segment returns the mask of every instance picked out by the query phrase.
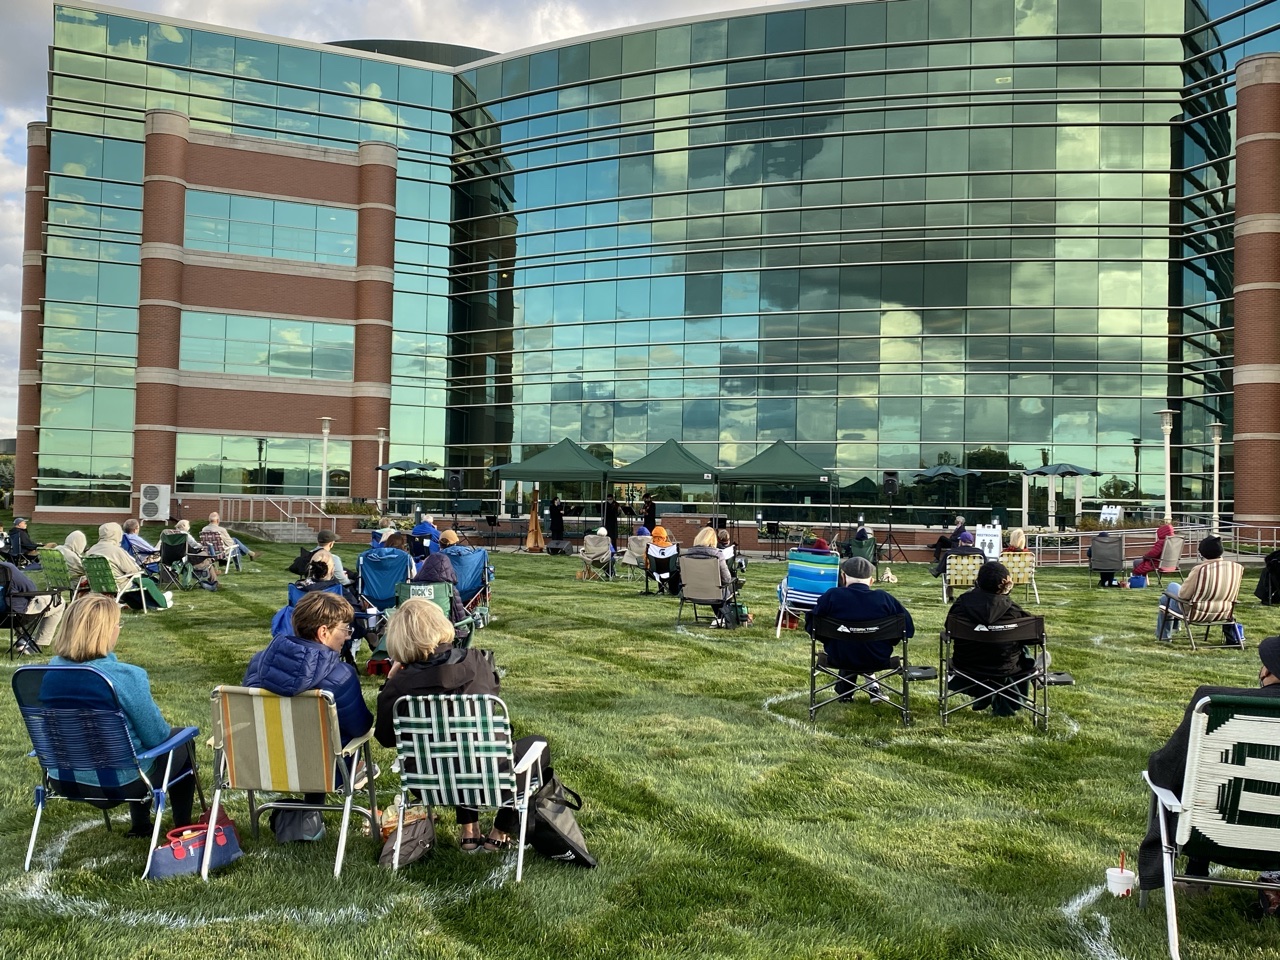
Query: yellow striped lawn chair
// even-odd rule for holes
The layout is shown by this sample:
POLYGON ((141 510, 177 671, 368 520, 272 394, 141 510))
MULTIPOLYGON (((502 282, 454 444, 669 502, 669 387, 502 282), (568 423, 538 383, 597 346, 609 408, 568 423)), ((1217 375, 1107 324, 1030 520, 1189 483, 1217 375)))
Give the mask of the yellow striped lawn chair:
POLYGON ((1025 589, 1025 596, 1029 598, 1031 591, 1034 591, 1036 603, 1040 603, 1035 577, 1036 561, 1035 555, 1028 551, 1003 552, 1000 557, 1000 561, 1008 570, 1014 586, 1023 585, 1025 589))
MULTIPOLYGON (((333 876, 339 877, 344 857, 350 817, 353 810, 369 820, 373 836, 378 836, 377 808, 370 741, 372 730, 344 745, 340 741, 338 717, 332 694, 326 691, 308 691, 292 697, 282 697, 259 688, 219 686, 211 694, 214 757, 214 789, 209 822, 214 824, 223 790, 246 790, 253 836, 258 836, 258 821, 263 812, 273 809, 341 811, 343 816, 333 876), (273 802, 258 805, 254 794, 259 791, 286 793, 341 793, 342 806, 273 802), (352 805, 357 785, 352 772, 357 757, 363 758, 368 785, 369 809, 352 805)), ((201 875, 207 880, 208 854, 213 845, 208 845, 201 875)))
POLYGON ((956 594, 956 588, 972 588, 976 583, 976 576, 982 565, 987 562, 985 556, 976 554, 971 555, 967 554, 960 555, 952 554, 947 557, 947 564, 943 577, 943 602, 947 602, 956 594))

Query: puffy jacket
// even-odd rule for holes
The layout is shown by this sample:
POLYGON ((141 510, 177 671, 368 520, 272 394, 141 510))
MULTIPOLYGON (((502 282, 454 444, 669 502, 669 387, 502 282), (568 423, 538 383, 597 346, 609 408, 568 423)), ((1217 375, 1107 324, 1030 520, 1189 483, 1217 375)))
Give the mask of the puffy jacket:
POLYGON ((243 685, 251 687, 260 687, 281 696, 292 696, 311 690, 323 690, 332 693, 336 703, 341 739, 345 743, 369 731, 373 722, 373 716, 364 702, 358 675, 352 666, 343 662, 339 654, 320 643, 291 635, 274 637, 267 648, 253 656, 244 676, 243 685))

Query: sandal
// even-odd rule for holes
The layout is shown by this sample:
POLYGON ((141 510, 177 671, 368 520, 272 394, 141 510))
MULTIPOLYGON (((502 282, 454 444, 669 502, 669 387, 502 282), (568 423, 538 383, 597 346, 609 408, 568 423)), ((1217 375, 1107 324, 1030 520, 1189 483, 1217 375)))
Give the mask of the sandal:
POLYGON ((499 839, 492 837, 486 837, 483 841, 483 849, 485 853, 503 852, 512 848, 513 844, 510 839, 499 839))
POLYGON ((484 849, 485 839, 480 836, 466 836, 459 839, 459 845, 463 853, 474 854, 484 849))

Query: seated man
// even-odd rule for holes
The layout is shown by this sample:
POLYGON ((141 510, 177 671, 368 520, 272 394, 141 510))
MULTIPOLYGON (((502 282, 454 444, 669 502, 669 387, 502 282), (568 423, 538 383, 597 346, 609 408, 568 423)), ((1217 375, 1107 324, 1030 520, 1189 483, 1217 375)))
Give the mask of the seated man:
MULTIPOLYGON (((248 549, 240 540, 232 536, 230 532, 220 524, 220 518, 217 512, 209 513, 208 524, 202 529, 202 534, 211 533, 215 535, 222 544, 224 551, 234 558, 246 556, 251 560, 256 559, 257 553, 248 549)), ((239 570, 238 559, 236 565, 239 570)))
POLYGON ((30 645, 23 639, 15 649, 19 654, 26 655, 38 653, 52 643, 66 608, 58 593, 27 597, 18 594, 39 592, 40 588, 14 565, 5 561, 0 561, 0 566, 7 570, 10 585, 5 599, 14 613, 30 620, 38 620, 32 635, 35 645, 30 645))
POLYGON ((145 540, 140 534, 140 521, 134 517, 124 521, 122 544, 148 573, 156 573, 159 559, 159 548, 145 540))
POLYGON ((8 537, 8 553, 12 561, 19 566, 34 565, 36 569, 40 569, 38 562, 38 544, 34 542, 28 531, 28 522, 26 518, 16 517, 8 537))
POLYGON ((190 522, 185 519, 174 521, 172 526, 162 531, 162 536, 182 534, 186 539, 186 556, 195 572, 196 578, 205 589, 216 590, 218 586, 217 566, 213 561, 204 545, 190 534, 190 522))
MULTIPOLYGON (((876 567, 865 557, 851 557, 840 563, 839 586, 828 590, 819 597, 814 608, 805 614, 805 630, 812 633, 814 618, 825 617, 846 622, 867 622, 900 615, 904 617, 907 638, 914 636, 914 625, 911 615, 899 601, 885 590, 872 590, 876 567)), ((886 641, 851 641, 843 643, 828 641, 823 645, 831 663, 838 664, 841 681, 837 683, 836 692, 842 700, 849 700, 859 673, 870 678, 875 671, 889 668, 893 645, 886 641)), ((875 700, 877 687, 873 686, 870 694, 875 700)))
POLYGON ((596 566, 600 566, 604 568, 608 577, 614 577, 613 555, 616 549, 608 535, 606 527, 601 527, 593 534, 584 535, 583 544, 580 552, 582 556, 596 566))
POLYGON ((333 578, 345 585, 349 585, 351 581, 343 566, 341 559, 333 550, 337 540, 336 534, 332 530, 320 530, 317 536, 317 550, 328 551, 332 558, 333 570, 333 578))
MULTIPOLYGON (((1190 735, 1191 720, 1195 705, 1206 697, 1217 695, 1272 698, 1280 696, 1280 636, 1263 639, 1257 647, 1261 665, 1258 675, 1259 688, 1199 686, 1192 695, 1181 723, 1164 745, 1150 755, 1147 770, 1153 784, 1170 790, 1180 797, 1183 786, 1190 735)), ((1140 847, 1138 869, 1140 889, 1146 890, 1158 888, 1164 883, 1159 823, 1152 817, 1148 832, 1140 847)), ((1191 860, 1185 872, 1194 875, 1208 875, 1209 862, 1191 860)))
POLYGON ((973 535, 967 531, 960 531, 957 535, 954 546, 942 552, 938 563, 930 571, 935 578, 943 575, 946 570, 948 558, 953 555, 961 556, 970 555, 985 556, 980 548, 975 547, 973 535))
MULTIPOLYGON (((958 621, 972 626, 988 626, 1026 618, 1031 616, 1008 597, 1014 583, 1006 567, 998 561, 988 561, 979 569, 975 587, 958 597, 948 612, 944 627, 950 632, 958 621)), ((1030 673, 1035 665, 1020 642, 977 642, 956 638, 953 642, 952 662, 955 668, 993 687, 1002 687, 1017 677, 1030 673)), ((973 710, 980 711, 990 707, 995 716, 1013 716, 1022 705, 1018 700, 1006 694, 984 695, 984 686, 957 675, 950 685, 954 690, 974 694, 973 710)), ((1027 687, 1024 680, 1017 689, 1025 695, 1027 687)))
POLYGON ((1210 536, 1199 541, 1198 552, 1203 560, 1191 569, 1181 584, 1171 580, 1166 586, 1159 602, 1156 627, 1157 639, 1170 641, 1178 623, 1167 613, 1181 614, 1188 603, 1209 603, 1205 609, 1196 611, 1203 617, 1229 616, 1233 609, 1243 569, 1240 564, 1223 559, 1223 547, 1221 538, 1210 536))
MULTIPOLYGON (((945 551, 956 546, 960 541, 961 535, 967 532, 965 528, 965 517, 957 515, 955 519, 955 527, 950 536, 940 535, 933 545, 935 564, 941 563, 945 568, 945 551)), ((973 543, 972 536, 968 542, 973 543)))
POLYGON ((380 517, 378 523, 378 527, 372 531, 371 535, 375 540, 375 542, 380 542, 391 534, 397 532, 397 528, 388 517, 380 517))
MULTIPOLYGON (((111 522, 99 526, 99 540, 85 552, 84 556, 101 556, 107 560, 111 568, 117 591, 128 585, 135 575, 144 572, 130 553, 122 547, 123 530, 119 524, 111 522)), ((138 582, 138 587, 127 592, 120 598, 134 609, 142 609, 144 602, 161 609, 172 606, 172 592, 162 592, 154 580, 143 575, 138 582)))
MULTIPOLYGON (((263 688, 280 696, 291 697, 310 690, 325 690, 333 695, 337 711, 340 736, 344 744, 370 730, 374 718, 364 702, 358 674, 350 663, 343 662, 342 655, 352 631, 355 614, 352 605, 343 597, 327 592, 310 592, 299 600, 293 610, 293 634, 274 637, 266 648, 253 656, 243 678, 243 686, 263 688)), ((308 794, 304 802, 314 805, 324 804, 324 795, 308 794)))
POLYGON ((440 531, 434 524, 433 516, 422 513, 419 522, 410 530, 410 535, 413 539, 411 543, 415 557, 420 557, 436 552, 439 548, 440 531))

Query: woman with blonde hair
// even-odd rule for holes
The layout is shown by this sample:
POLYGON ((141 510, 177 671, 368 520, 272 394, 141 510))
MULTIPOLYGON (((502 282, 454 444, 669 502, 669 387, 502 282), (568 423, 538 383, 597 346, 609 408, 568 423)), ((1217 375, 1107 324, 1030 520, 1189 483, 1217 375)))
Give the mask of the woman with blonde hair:
MULTIPOLYGON (((490 661, 482 651, 454 646, 454 626, 434 603, 422 598, 410 598, 399 605, 389 621, 386 632, 387 652, 394 662, 386 683, 379 694, 376 707, 375 738, 385 747, 396 747, 394 727, 395 706, 400 697, 451 694, 500 694, 499 679, 490 661)), ((519 818, 516 811, 504 808, 498 811, 488 838, 481 835, 478 811, 473 808, 456 807, 460 848, 467 853, 505 850, 511 846, 510 834, 519 830, 519 818)), ((513 750, 517 760, 536 742, 546 742, 542 737, 524 737, 514 743, 513 750)), ((540 762, 544 770, 550 766, 550 757, 545 751, 540 762)))
POLYGON ((1026 541, 1025 531, 1021 528, 1012 528, 1009 532, 1009 542, 1005 550, 1009 552, 1029 552, 1026 541))
MULTIPOLYGON (((718 535, 713 527, 703 526, 696 536, 693 545, 684 555, 684 559, 713 558, 717 560, 720 583, 722 587, 731 586, 735 579, 718 547, 718 535)), ((712 603, 712 608, 715 618, 711 625, 714 629, 729 626, 723 615, 724 603, 712 603)))
MULTIPOLYGON (((121 626, 119 605, 112 597, 90 593, 70 605, 54 643, 56 655, 51 661, 52 666, 81 665, 91 667, 108 678, 113 686, 136 753, 150 749, 169 739, 173 730, 152 698, 148 675, 143 668, 119 661, 115 653, 121 626)), ((94 701, 102 688, 97 684, 87 684, 80 671, 50 671, 42 682, 41 699, 50 706, 76 706, 111 707, 110 703, 94 701)), ((195 786, 195 775, 179 776, 192 768, 189 746, 184 745, 174 752, 168 801, 172 809, 175 827, 190 824, 195 786)), ((150 804, 130 802, 131 829, 128 836, 151 837, 150 804)), ((156 783, 163 775, 168 756, 154 760, 148 775, 156 783)))

